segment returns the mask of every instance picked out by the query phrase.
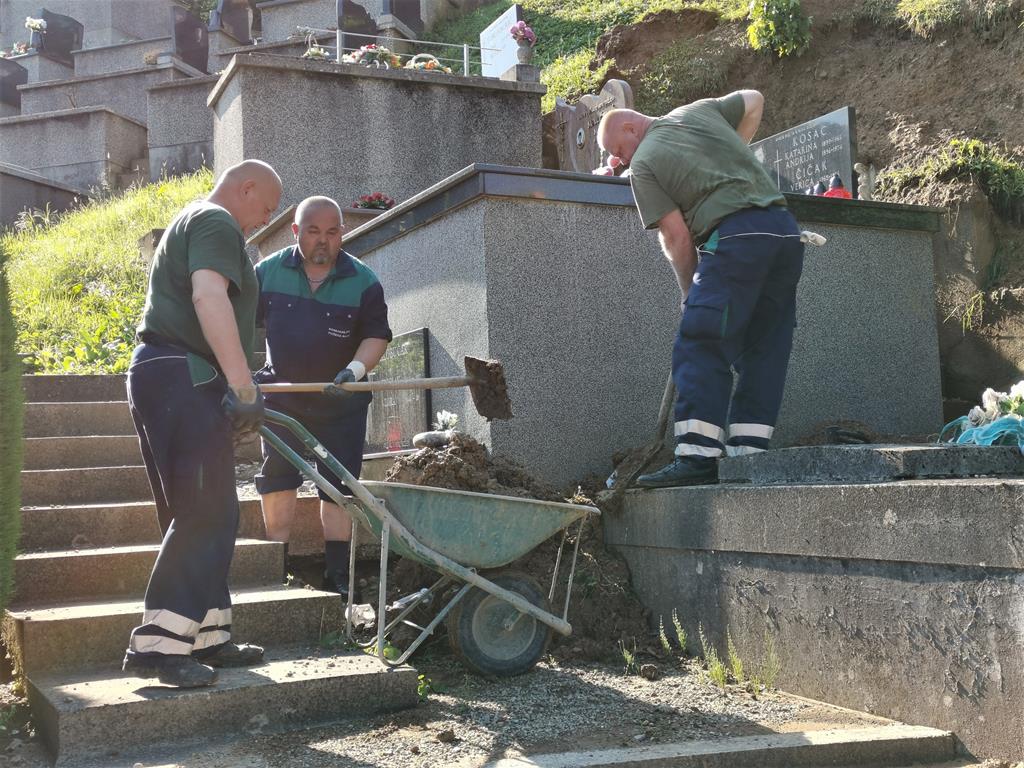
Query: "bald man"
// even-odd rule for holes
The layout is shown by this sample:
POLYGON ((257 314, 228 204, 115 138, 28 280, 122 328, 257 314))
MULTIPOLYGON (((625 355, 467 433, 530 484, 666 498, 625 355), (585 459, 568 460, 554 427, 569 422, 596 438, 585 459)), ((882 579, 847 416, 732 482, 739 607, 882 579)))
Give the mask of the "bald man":
MULTIPOLYGON (((339 205, 328 197, 310 197, 298 204, 292 228, 296 244, 268 256, 255 267, 260 284, 259 319, 266 329, 267 365, 256 375, 260 382, 352 382, 361 380, 377 365, 392 337, 382 288, 373 270, 341 249, 343 229, 339 205)), ((279 393, 268 397, 268 405, 298 419, 354 477, 360 475, 370 393, 351 393, 338 387, 325 394, 279 393)), ((268 539, 288 543, 296 505, 296 490, 302 483, 301 475, 274 449, 263 442, 264 463, 255 480, 261 499, 268 539)), ((320 510, 325 542, 324 587, 347 599, 349 594, 352 521, 347 513, 320 490, 320 510)), ((315 456, 319 471, 345 494, 345 485, 315 456)), ((300 453, 305 450, 289 431, 270 426, 288 444, 300 453)))
POLYGON ((146 592, 142 622, 132 633, 122 669, 138 677, 152 677, 167 685, 186 688, 215 683, 217 667, 250 665, 262 660, 262 647, 232 643, 228 575, 240 515, 235 486, 234 435, 258 429, 263 417, 263 400, 250 372, 258 297, 257 277, 244 249, 244 236, 268 222, 281 197, 281 181, 269 164, 247 160, 224 173, 207 199, 187 205, 169 224, 156 250, 138 336, 141 343, 134 351, 127 377, 129 403, 154 497, 163 540, 146 592))
POLYGON ((670 487, 716 482, 719 457, 757 453, 768 448, 780 406, 796 320, 796 288, 802 271, 803 249, 799 227, 787 209, 785 198, 748 146, 760 123, 764 100, 758 91, 738 91, 721 98, 696 101, 657 119, 631 110, 613 110, 602 118, 597 138, 602 148, 630 167, 631 186, 644 228, 658 228, 661 248, 672 266, 681 292, 684 310, 673 352, 673 375, 678 395, 675 411, 676 459, 666 466, 636 479, 640 487, 670 487), (733 369, 739 377, 733 393, 733 369))

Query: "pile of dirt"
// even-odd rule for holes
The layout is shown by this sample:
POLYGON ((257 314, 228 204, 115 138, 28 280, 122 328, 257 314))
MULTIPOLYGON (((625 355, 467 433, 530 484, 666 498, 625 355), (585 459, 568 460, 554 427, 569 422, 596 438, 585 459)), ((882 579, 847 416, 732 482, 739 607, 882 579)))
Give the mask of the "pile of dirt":
MULTIPOLYGON (((568 617, 575 631, 569 638, 556 638, 551 649, 555 657, 594 660, 616 656, 618 643, 645 645, 647 637, 647 614, 632 590, 628 566, 624 560, 605 546, 599 517, 592 517, 583 528, 568 617)), ((467 435, 456 432, 451 443, 443 449, 424 448, 412 455, 398 458, 384 477, 389 481, 518 497, 592 505, 591 499, 580 490, 570 496, 536 480, 518 463, 502 457, 491 457, 486 447, 467 435)), ((551 584, 560 537, 556 536, 507 568, 531 575, 547 590, 551 584)), ((405 560, 395 568, 393 583, 405 593, 412 592, 432 580, 424 567, 405 560)), ((578 528, 575 524, 567 537, 557 592, 552 605, 552 612, 561 615, 565 597, 564 586, 578 528)))

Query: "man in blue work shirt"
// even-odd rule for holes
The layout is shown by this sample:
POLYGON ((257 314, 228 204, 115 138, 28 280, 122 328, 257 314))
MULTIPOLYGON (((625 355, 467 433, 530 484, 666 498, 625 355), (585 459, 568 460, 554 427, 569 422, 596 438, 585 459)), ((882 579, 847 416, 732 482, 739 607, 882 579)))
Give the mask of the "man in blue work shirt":
MULTIPOLYGON (((339 205, 328 197, 309 197, 298 205, 292 227, 297 244, 270 255, 255 267, 260 287, 259 318, 266 330, 267 365, 255 376, 259 382, 333 382, 337 385, 361 380, 377 365, 392 337, 382 288, 373 270, 341 249, 343 229, 339 205)), ((360 473, 370 393, 353 393, 334 387, 327 394, 281 393, 266 396, 266 405, 296 418, 357 478, 360 473)), ((277 451, 263 442, 264 466, 254 480, 261 498, 268 539, 288 543, 296 505, 296 491, 303 478, 277 451)), ((326 563, 325 586, 347 597, 352 521, 348 513, 320 492, 326 563)), ((276 434, 301 453, 301 444, 286 430, 271 425, 276 434)), ((318 470, 344 493, 345 485, 317 459, 318 470)))

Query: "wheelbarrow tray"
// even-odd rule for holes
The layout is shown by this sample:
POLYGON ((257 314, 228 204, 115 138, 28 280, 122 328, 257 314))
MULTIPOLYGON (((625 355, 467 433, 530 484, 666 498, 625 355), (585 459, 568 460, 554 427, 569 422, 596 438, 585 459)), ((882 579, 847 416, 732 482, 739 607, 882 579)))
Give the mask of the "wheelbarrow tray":
MULTIPOLYGON (((591 507, 573 504, 396 483, 363 480, 361 484, 375 496, 385 501, 391 514, 423 545, 469 568, 492 569, 506 565, 524 556, 552 536, 594 511, 591 507)), ((400 539, 392 539, 392 551, 431 567, 434 563, 407 548, 400 539)), ((380 537, 382 523, 375 515, 366 515, 374 536, 380 537)))

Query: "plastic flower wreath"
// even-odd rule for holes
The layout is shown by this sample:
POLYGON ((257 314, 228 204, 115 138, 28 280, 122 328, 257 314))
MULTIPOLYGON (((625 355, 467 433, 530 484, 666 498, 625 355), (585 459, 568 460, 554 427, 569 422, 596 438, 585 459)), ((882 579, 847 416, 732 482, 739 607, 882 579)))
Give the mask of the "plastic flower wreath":
POLYGON ((351 207, 357 208, 387 210, 395 205, 395 200, 380 192, 376 192, 366 195, 361 195, 358 200, 352 203, 351 207))
POLYGON ((362 64, 366 66, 389 68, 401 68, 401 58, 386 47, 370 44, 363 46, 357 50, 343 56, 341 62, 349 64, 362 64))
POLYGON ((440 72, 447 74, 452 74, 452 69, 441 64, 439 60, 431 54, 422 53, 414 56, 404 65, 404 69, 440 72))
POLYGON ((510 36, 518 42, 528 42, 531 47, 535 45, 537 40, 535 33, 524 21, 519 21, 510 28, 510 36))
POLYGON ((1009 392, 998 392, 990 388, 985 390, 982 396, 981 404, 972 408, 967 415, 950 422, 940 432, 939 441, 960 444, 991 445, 1017 445, 1024 454, 1024 380, 1012 386, 1009 392))

